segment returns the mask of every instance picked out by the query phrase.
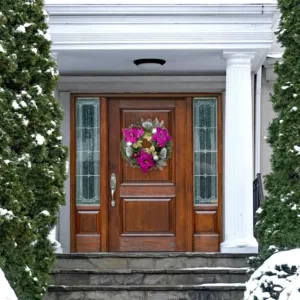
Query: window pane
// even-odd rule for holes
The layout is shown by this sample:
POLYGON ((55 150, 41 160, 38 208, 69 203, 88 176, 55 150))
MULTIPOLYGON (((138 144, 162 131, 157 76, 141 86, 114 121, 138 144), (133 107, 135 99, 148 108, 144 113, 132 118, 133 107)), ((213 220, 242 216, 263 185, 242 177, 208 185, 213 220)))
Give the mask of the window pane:
POLYGON ((213 98, 209 99, 205 98, 194 98, 193 104, 194 136, 194 205, 205 204, 210 204, 217 203, 217 124, 217 99, 213 98))
POLYGON ((100 179, 100 160, 99 162, 100 154, 100 103, 98 98, 78 98, 76 102, 76 205, 100 205, 100 189, 99 185, 100 179))

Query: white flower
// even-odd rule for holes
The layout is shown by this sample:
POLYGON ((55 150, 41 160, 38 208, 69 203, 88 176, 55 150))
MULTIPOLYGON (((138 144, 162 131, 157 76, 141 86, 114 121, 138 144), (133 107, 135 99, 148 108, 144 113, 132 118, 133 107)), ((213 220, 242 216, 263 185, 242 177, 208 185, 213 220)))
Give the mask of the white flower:
POLYGON ((281 133, 279 133, 279 136, 283 136, 283 134, 281 133))
POLYGON ((297 111, 298 108, 295 106, 293 107, 292 108, 290 111, 297 111))
POLYGON ((283 122, 282 118, 279 122, 281 125, 283 122))
POLYGON ((156 155, 154 157, 153 155, 153 160, 156 161, 160 158, 156 155))
POLYGON ((154 134, 158 131, 157 130, 155 127, 152 131, 153 135, 154 134))
POLYGON ((129 148, 132 144, 131 142, 127 142, 126 144, 129 148))
POLYGON ((31 48, 31 50, 33 53, 37 54, 38 52, 37 48, 33 48, 35 47, 31 48))
POLYGON ((152 122, 148 121, 146 121, 142 123, 142 125, 143 127, 148 129, 152 127, 152 122))
POLYGON ((295 92, 293 95, 294 99, 295 98, 298 96, 295 92))

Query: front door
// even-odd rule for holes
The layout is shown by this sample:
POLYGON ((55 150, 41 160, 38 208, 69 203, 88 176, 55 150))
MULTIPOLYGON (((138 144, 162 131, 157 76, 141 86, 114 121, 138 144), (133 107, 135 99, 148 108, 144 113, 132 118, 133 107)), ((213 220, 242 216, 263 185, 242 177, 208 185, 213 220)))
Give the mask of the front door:
POLYGON ((71 147, 70 151, 71 171, 70 179, 71 203, 71 252, 162 251, 188 251, 211 252, 218 251, 222 238, 222 120, 222 103, 220 95, 160 95, 74 95, 71 100, 71 147), (120 151, 120 144, 122 137, 122 130, 143 119, 163 120, 173 141, 172 155, 163 170, 152 170, 145 174, 140 168, 133 168, 127 164, 120 151))
POLYGON ((114 195, 115 207, 110 202, 109 209, 109 251, 184 251, 186 247, 186 213, 187 201, 185 185, 186 133, 186 103, 185 98, 177 98, 163 99, 158 97, 149 99, 141 98, 125 99, 127 98, 109 99, 109 176, 116 176, 116 190, 114 195), (122 129, 143 119, 145 120, 158 118, 159 121, 164 121, 166 127, 172 137, 173 147, 172 156, 163 170, 152 170, 147 173, 142 172, 141 168, 134 168, 128 165, 120 153, 120 142, 122 138, 122 129))

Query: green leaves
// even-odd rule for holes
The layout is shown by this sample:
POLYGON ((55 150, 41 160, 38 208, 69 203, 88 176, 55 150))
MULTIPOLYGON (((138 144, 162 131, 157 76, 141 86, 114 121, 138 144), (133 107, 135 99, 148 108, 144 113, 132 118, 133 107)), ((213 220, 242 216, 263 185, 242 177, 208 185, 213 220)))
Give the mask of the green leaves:
POLYGON ((282 250, 300 247, 300 156, 297 150, 300 145, 300 57, 299 53, 300 39, 300 10, 299 1, 293 0, 279 0, 278 4, 282 13, 279 32, 278 30, 278 39, 286 49, 281 63, 276 64, 275 69, 278 77, 271 100, 277 116, 272 122, 269 127, 268 141, 272 148, 273 152, 271 160, 272 164, 272 172, 266 176, 265 185, 268 194, 266 200, 262 205, 263 212, 258 215, 258 223, 256 227, 256 231, 261 251, 259 257, 250 264, 254 267, 257 267, 271 255, 275 252, 272 249, 282 250))
POLYGON ((57 82, 58 77, 56 63, 51 59, 50 49, 51 43, 47 31, 46 16, 43 9, 43 0, 0 0, 0 68, 0 113, 1 117, 0 128, 0 210, 13 212, 13 218, 9 218, 6 213, 0 214, 0 264, 12 286, 21 300, 40 300, 45 292, 47 287, 48 275, 54 261, 53 245, 48 239, 48 235, 56 222, 58 209, 64 202, 65 164, 68 150, 61 144, 60 124, 62 120, 62 113, 59 104, 52 94, 57 82))

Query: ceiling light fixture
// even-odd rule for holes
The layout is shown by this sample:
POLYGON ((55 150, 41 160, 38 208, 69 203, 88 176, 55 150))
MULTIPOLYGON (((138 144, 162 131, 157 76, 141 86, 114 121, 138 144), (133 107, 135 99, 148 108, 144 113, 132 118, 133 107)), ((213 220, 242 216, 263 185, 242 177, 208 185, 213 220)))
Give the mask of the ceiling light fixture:
POLYGON ((158 69, 166 63, 166 61, 162 59, 148 58, 142 58, 144 59, 140 59, 134 60, 134 64, 140 68, 141 69, 147 71, 153 71, 158 69))

